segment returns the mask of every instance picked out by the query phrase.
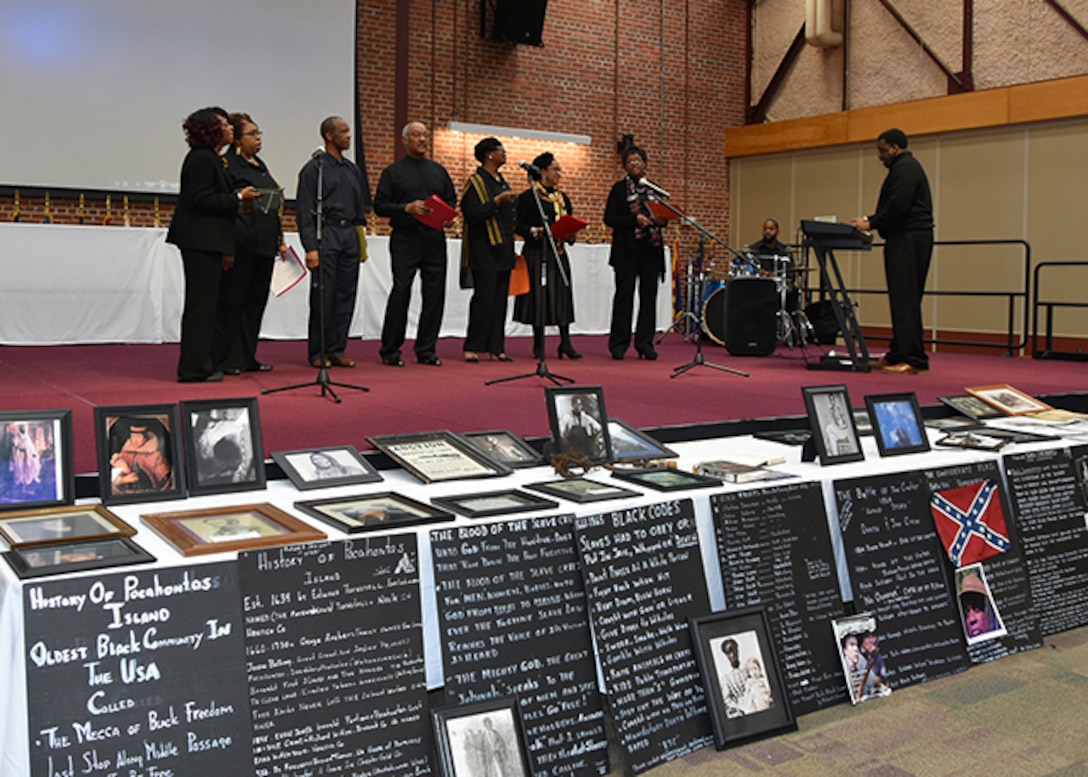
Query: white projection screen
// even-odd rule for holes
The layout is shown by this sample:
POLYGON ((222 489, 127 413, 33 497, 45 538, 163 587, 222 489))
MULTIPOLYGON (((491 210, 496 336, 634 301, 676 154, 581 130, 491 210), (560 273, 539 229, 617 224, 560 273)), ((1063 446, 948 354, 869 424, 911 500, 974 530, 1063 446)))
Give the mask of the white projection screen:
POLYGON ((355 144, 359 141, 355 125, 355 0, 0 0, 0 87, 4 116, 0 135, 0 185, 82 190, 111 190, 152 194, 177 193, 180 164, 187 149, 180 123, 192 110, 211 105, 251 114, 264 132, 262 157, 293 198, 298 170, 321 142, 318 125, 327 114, 343 115, 352 126, 355 144))

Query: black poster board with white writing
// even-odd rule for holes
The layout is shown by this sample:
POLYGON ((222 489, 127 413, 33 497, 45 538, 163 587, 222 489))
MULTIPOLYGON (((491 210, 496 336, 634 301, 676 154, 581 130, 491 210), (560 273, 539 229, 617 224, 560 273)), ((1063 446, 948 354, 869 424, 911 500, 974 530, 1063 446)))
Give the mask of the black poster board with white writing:
POLYGON ((929 511, 930 493, 924 472, 906 472, 834 482, 839 524, 850 572, 856 610, 874 613, 889 684, 894 689, 955 673, 966 668, 966 650, 958 610, 951 596, 952 586, 945 555, 929 511))
POLYGON ((431 739, 426 701, 416 535, 411 533, 328 543, 312 543, 241 553, 238 560, 244 606, 246 667, 252 697, 254 757, 257 777, 264 775, 392 775, 422 775, 431 773, 431 739))
POLYGON ((714 743, 706 700, 692 648, 688 618, 709 614, 709 605, 692 501, 681 499, 575 518, 575 533, 598 653, 626 775, 634 775, 714 743))
POLYGON ((1018 518, 1034 606, 1039 616, 1039 628, 1043 637, 1088 624, 1088 532, 1073 467, 1073 457, 1067 449, 1054 449, 1006 454, 1004 461, 1011 499, 1018 518))
POLYGON ((534 775, 600 775, 608 772, 608 752, 602 702, 597 684, 584 588, 574 542, 572 514, 432 530, 430 534, 441 635, 447 704, 458 705, 517 696, 534 775))
MULTIPOLYGON (((982 663, 1041 646, 1042 640, 1038 626, 1038 613, 1033 604, 1016 517, 1010 509, 996 460, 942 468, 925 473, 931 492, 938 492, 970 485, 992 479, 998 486, 995 496, 1000 500, 1005 518, 1007 537, 1010 542, 1009 550, 981 561, 982 569, 993 600, 1007 633, 1003 636, 967 645, 968 655, 972 663, 982 663)), ((945 555, 945 560, 950 574, 954 572, 954 565, 945 555)), ((954 586, 952 592, 958 607, 963 608, 954 586)))
POLYGON ((232 562, 48 581, 24 586, 26 668, 32 777, 72 777, 76 775, 113 773, 130 777, 171 774, 175 777, 207 777, 214 774, 253 775, 249 697, 244 681, 241 610, 236 566, 232 562))
POLYGON ((794 714, 800 715, 847 700, 838 647, 827 623, 847 613, 839 590, 821 483, 807 482, 711 495, 711 500, 727 611, 756 605, 765 607, 794 714))

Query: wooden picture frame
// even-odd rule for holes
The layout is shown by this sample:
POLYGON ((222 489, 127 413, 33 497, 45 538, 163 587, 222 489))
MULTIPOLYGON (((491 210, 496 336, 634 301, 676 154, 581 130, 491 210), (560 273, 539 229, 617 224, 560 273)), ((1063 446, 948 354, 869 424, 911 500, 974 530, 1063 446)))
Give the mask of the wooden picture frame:
POLYGON ((325 533, 294 517, 268 502, 215 508, 141 515, 141 519, 155 532, 185 556, 191 556, 294 544, 327 539, 325 533))
POLYGON ((872 420, 874 433, 880 456, 884 457, 930 451, 930 446, 923 417, 915 393, 907 392, 894 394, 866 395, 865 400, 869 416, 872 420))
POLYGON ((66 505, 0 513, 0 536, 13 548, 48 545, 120 536, 133 536, 136 530, 102 505, 66 505))
POLYGON ((1016 416, 1051 410, 1053 407, 1007 384, 1001 384, 988 386, 966 387, 965 391, 995 408, 1005 415, 1010 416, 1016 416))
POLYGON ((619 418, 608 418, 608 424, 609 436, 613 454, 612 462, 627 462, 673 458, 677 458, 678 454, 662 444, 651 436, 641 431, 619 418))
POLYGON ((454 516, 451 512, 428 505, 395 492, 385 492, 296 502, 294 506, 308 515, 312 516, 341 531, 349 534, 454 520, 454 516))
POLYGON ((765 610, 759 606, 718 613, 689 620, 694 653, 706 694, 717 750, 724 749, 797 729, 765 610))
POLYGON ((939 401, 958 413, 976 421, 980 421, 1005 416, 1002 412, 977 397, 968 394, 938 397, 939 401))
POLYGON ((560 387, 549 387, 545 389, 553 448, 553 452, 561 455, 574 454, 584 455, 590 462, 597 464, 613 460, 613 454, 607 421, 608 417, 604 403, 603 388, 599 386, 564 386, 560 387))
POLYGON ((493 460, 513 469, 539 466, 545 463, 543 456, 520 437, 508 430, 492 430, 488 431, 461 433, 462 437, 484 454, 493 460))
POLYGON ((524 512, 532 512, 558 508, 559 504, 555 501, 515 489, 435 497, 431 499, 432 504, 470 518, 501 516, 524 512))
POLYGON ((65 543, 15 548, 2 554, 20 580, 121 566, 155 562, 156 558, 128 537, 118 536, 65 543))
POLYGON ((503 476, 511 473, 509 467, 479 452, 477 448, 461 437, 447 430, 408 434, 367 437, 368 441, 387 455, 408 472, 424 483, 503 476))
POLYGON ((492 752, 501 751, 505 753, 507 767, 502 777, 528 777, 532 774, 524 734, 524 729, 517 700, 511 697, 432 710, 432 719, 439 770, 442 777, 486 777, 490 772, 480 767, 476 758, 487 758, 492 752))
POLYGON ((371 464, 352 445, 343 445, 275 452, 270 455, 298 490, 311 490, 338 486, 380 482, 384 479, 371 464))
POLYGON ((864 455, 856 428, 846 385, 801 387, 816 451, 822 465, 845 463, 864 460, 864 455))
POLYGON ((0 412, 0 511, 73 504, 75 489, 72 425, 72 411, 67 409, 14 411, 0 412))
POLYGON ((636 470, 613 470, 613 477, 658 491, 666 492, 702 488, 709 488, 723 485, 723 480, 679 469, 661 467, 657 468, 636 470))
POLYGON ((263 462, 263 450, 257 397, 186 401, 181 402, 181 422, 190 495, 200 495, 259 490, 265 487, 265 472, 263 462))
POLYGON ((615 499, 637 497, 641 497, 642 493, 637 491, 583 477, 573 478, 526 484, 526 488, 576 503, 585 503, 615 499))
POLYGON ((185 468, 182 453, 182 435, 179 428, 179 410, 176 404, 163 405, 117 406, 96 407, 94 413, 100 496, 104 503, 111 504, 158 501, 183 498, 186 494, 185 468))

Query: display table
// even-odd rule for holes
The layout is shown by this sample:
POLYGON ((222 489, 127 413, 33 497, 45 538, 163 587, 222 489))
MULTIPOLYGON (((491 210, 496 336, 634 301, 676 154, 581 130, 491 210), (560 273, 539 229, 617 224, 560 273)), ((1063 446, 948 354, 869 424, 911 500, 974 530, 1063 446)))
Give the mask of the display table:
MULTIPOLYGON (((165 242, 165 229, 0 223, 0 345, 43 345, 97 343, 158 343, 179 341, 184 282, 179 250, 165 242)), ((577 244, 570 247, 576 323, 571 326, 574 334, 600 334, 609 331, 613 281, 608 245, 577 244)), ((371 236, 368 240, 369 259, 360 270, 358 298, 350 336, 369 340, 379 338, 391 281, 388 237, 371 236)), ((271 297, 263 322, 261 337, 276 339, 306 339, 309 283, 306 279, 279 298, 271 297)), ((458 288, 461 240, 447 240, 448 270, 446 301, 441 337, 464 336, 471 292, 458 288)), ((670 279, 668 275, 658 295, 657 327, 664 330, 671 322, 670 279)), ((418 282, 409 307, 409 336, 414 336, 420 305, 418 282)), ((508 322, 507 335, 529 335, 529 326, 508 322)), ((288 234, 285 241, 303 256, 297 233, 288 234)))

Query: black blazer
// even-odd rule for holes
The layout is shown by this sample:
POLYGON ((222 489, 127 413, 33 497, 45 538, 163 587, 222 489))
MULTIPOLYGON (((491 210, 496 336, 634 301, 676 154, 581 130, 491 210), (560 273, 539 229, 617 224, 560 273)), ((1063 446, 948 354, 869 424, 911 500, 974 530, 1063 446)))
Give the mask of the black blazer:
MULTIPOLYGON (((635 233, 637 222, 635 214, 631 212, 627 200, 627 177, 619 181, 612 187, 607 202, 603 220, 606 225, 613 229, 609 263, 611 267, 618 267, 635 261, 637 249, 648 247, 636 240, 635 233)), ((661 272, 664 270, 664 249, 660 247, 656 250, 661 254, 661 272)), ((647 206, 643 203, 641 210, 645 215, 652 216, 647 206)))
POLYGON ((232 190, 222 159, 213 148, 195 147, 190 149, 182 165, 179 197, 166 239, 183 250, 205 251, 233 255, 235 240, 235 219, 238 208, 237 196, 232 190))

